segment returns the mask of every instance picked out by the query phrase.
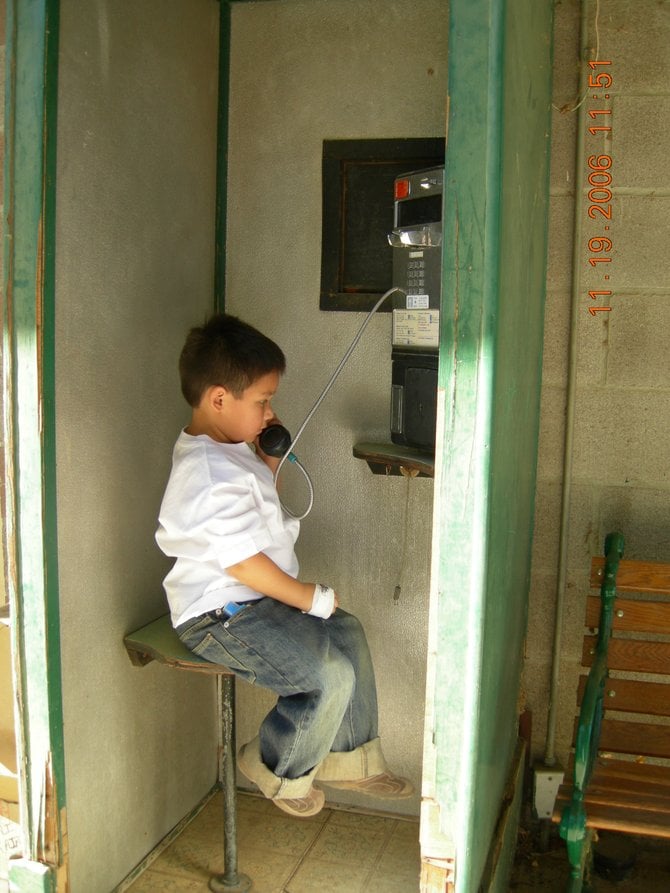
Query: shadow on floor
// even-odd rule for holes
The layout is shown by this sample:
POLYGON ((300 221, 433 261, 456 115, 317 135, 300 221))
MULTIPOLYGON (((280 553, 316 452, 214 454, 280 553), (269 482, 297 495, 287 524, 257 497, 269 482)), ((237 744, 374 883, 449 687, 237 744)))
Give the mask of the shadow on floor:
MULTIPOLYGON (((593 879, 593 893, 665 893, 670 890, 670 846, 667 840, 601 833, 601 844, 612 856, 621 855, 619 859, 611 858, 602 869, 607 872, 609 867, 609 878, 596 874, 593 879), (615 870, 614 865, 628 865, 631 850, 635 857, 634 867, 615 870)), ((558 836, 557 829, 553 825, 547 850, 541 852, 538 833, 522 831, 519 837, 519 842, 509 889, 512 893, 565 893, 569 874, 565 842, 558 836)))

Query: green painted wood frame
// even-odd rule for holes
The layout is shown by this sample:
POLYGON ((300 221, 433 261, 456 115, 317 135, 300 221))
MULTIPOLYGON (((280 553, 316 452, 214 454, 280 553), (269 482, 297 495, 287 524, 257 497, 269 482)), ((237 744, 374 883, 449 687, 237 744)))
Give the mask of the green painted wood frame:
POLYGON ((485 882, 492 841, 512 768, 518 733, 517 706, 528 600, 538 438, 546 265, 553 3, 549 0, 451 0, 449 7, 448 112, 444 205, 443 293, 441 319, 432 582, 427 685, 422 850, 424 864, 439 865, 457 893, 473 893, 485 882))
POLYGON ((7 20, 4 277, 3 287, 3 387, 4 481, 6 490, 4 555, 12 621, 12 645, 19 710, 18 743, 21 754, 21 820, 26 844, 25 859, 12 868, 11 878, 17 889, 52 890, 64 861, 62 817, 65 803, 55 492, 54 258, 56 115, 59 6, 57 0, 7 0, 7 20))

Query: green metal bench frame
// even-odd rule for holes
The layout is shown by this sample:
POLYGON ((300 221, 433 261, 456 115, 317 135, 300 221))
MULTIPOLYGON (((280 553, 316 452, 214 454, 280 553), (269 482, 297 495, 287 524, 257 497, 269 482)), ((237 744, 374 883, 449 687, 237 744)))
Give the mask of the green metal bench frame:
POLYGON ((614 532, 605 539, 605 557, 591 560, 591 588, 600 588, 600 598, 588 597, 587 603, 582 665, 591 667, 588 676, 580 679, 581 708, 576 728, 573 779, 560 785, 553 814, 554 821, 560 821, 560 834, 566 841, 571 869, 568 893, 590 889, 594 829, 670 840, 670 606, 670 563, 623 559, 624 537, 614 532))
POLYGON ((594 660, 589 673, 580 711, 576 740, 572 800, 563 810, 559 828, 560 835, 566 842, 571 870, 568 893, 579 893, 583 890, 585 876, 589 878, 592 867, 592 829, 587 828, 584 799, 598 753, 606 681, 608 677, 607 656, 612 627, 616 594, 616 578, 620 561, 624 553, 624 536, 618 532, 607 535, 605 543, 605 563, 601 591, 600 623, 594 660))
POLYGON ((153 660, 173 668, 219 676, 219 698, 222 733, 222 751, 220 763, 220 783, 223 793, 224 874, 210 878, 209 887, 214 893, 245 893, 252 888, 252 881, 245 875, 238 872, 237 861, 237 809, 235 735, 235 676, 229 668, 205 660, 190 652, 183 644, 172 627, 168 614, 125 636, 124 643, 132 664, 142 667, 153 660))

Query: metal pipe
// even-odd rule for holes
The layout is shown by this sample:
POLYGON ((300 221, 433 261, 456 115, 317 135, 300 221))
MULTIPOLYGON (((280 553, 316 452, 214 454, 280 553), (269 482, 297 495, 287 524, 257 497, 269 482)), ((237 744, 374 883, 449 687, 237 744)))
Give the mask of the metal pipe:
POLYGON ((238 872, 236 767, 235 746, 235 676, 230 673, 220 673, 217 679, 221 725, 220 780, 223 792, 223 833, 224 855, 224 874, 210 877, 208 887, 214 893, 245 893, 251 889, 252 883, 248 876, 238 872))
POLYGON ((225 312, 226 247, 227 235, 227 172, 228 150, 229 108, 231 33, 231 4, 223 0, 219 4, 219 53, 216 160, 216 178, 215 239, 214 301, 215 309, 219 312, 225 312))
MULTIPOLYGON (((555 618, 554 639, 544 762, 548 767, 556 764, 555 745, 562 642, 562 635, 567 568, 573 453, 576 388, 577 342, 577 314, 581 299, 580 274, 582 223, 582 211, 581 202, 584 178, 584 158, 585 121, 583 113, 578 115, 575 160, 572 271, 572 292, 568 357, 566 415, 564 446, 563 473, 555 618)), ((580 75, 578 97, 584 97, 587 87, 586 57, 593 53, 588 44, 588 0, 581 0, 580 21, 580 75)))

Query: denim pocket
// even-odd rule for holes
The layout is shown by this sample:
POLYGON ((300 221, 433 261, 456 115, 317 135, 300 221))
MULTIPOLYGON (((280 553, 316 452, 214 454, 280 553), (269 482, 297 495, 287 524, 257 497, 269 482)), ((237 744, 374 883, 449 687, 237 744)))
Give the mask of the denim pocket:
POLYGON ((249 683, 253 684, 256 680, 256 674, 254 670, 244 664, 223 645, 211 632, 207 632, 198 643, 192 646, 188 642, 184 642, 194 654, 208 661, 225 666, 249 683))

